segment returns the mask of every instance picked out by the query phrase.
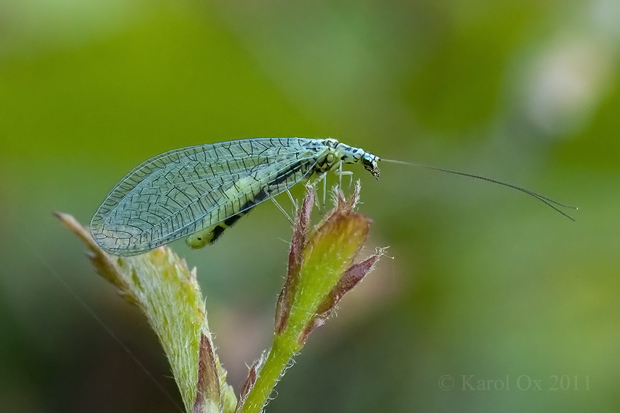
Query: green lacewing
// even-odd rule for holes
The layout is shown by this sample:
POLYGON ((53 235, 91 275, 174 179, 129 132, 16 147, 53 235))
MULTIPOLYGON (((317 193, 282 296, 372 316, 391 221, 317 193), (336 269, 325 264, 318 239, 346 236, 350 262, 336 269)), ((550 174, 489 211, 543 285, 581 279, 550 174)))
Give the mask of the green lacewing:
POLYGON ((90 225, 92 236, 99 246, 110 254, 121 256, 138 255, 184 237, 192 248, 200 248, 217 240, 223 232, 257 205, 288 190, 299 182, 315 177, 323 178, 327 172, 342 172, 342 165, 359 163, 376 178, 379 178, 378 161, 411 165, 479 179, 516 189, 536 198, 568 218, 573 219, 555 206, 574 208, 520 187, 481 176, 413 163, 383 159, 364 150, 341 143, 334 139, 276 138, 252 138, 179 148, 154 156, 134 168, 112 189, 94 215, 90 225))

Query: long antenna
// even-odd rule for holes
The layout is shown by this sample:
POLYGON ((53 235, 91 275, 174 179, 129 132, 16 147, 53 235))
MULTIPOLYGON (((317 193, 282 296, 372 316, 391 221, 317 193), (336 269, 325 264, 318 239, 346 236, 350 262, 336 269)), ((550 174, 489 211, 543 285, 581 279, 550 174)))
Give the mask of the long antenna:
POLYGON ((537 199, 572 221, 576 220, 563 211, 558 208, 561 207, 577 210, 578 207, 561 203, 532 191, 518 186, 493 179, 478 175, 462 172, 416 163, 381 158, 380 160, 384 162, 400 164, 429 169, 462 176, 476 179, 489 182, 517 190, 527 194, 537 199))

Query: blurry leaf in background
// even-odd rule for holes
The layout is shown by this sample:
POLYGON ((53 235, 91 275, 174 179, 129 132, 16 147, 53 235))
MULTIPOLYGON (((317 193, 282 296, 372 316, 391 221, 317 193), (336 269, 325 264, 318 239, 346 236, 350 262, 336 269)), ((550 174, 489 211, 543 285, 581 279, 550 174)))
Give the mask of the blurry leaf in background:
POLYGON ((69 48, 82 45, 95 39, 107 36, 128 27, 148 11, 148 2, 141 0, 92 0, 87 2, 76 0, 23 0, 17 1, 3 0, 0 4, 0 10, 2 14, 2 28, 0 42, 0 51, 5 56, 14 54, 33 57, 44 49, 69 48))

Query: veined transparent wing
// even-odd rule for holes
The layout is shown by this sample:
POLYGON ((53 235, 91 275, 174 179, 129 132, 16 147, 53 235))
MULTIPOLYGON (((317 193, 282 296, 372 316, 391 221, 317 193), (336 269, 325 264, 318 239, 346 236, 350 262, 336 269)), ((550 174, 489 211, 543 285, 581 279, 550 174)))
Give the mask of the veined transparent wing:
POLYGON ((91 231, 96 242, 107 252, 117 255, 137 255, 209 227, 250 209, 254 206, 285 191, 313 173, 319 154, 326 149, 320 140, 297 138, 254 138, 175 149, 149 159, 132 170, 113 188, 95 214, 91 222, 91 231))

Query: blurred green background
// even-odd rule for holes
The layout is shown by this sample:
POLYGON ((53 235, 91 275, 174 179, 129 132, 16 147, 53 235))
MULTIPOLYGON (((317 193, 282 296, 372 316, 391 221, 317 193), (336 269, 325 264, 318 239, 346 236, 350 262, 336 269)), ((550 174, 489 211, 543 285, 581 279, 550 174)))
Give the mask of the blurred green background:
MULTIPOLYGON (((315 333, 279 386, 268 412, 548 412, 620 412, 620 331, 619 268, 620 88, 620 0, 265 1, 233 0, 2 0, 0 9, 0 412, 173 412, 179 398, 160 347, 140 314, 94 273, 83 253, 84 246, 52 217, 52 210, 70 213, 86 224, 113 184, 144 159, 171 148, 246 137, 269 136, 332 137, 384 157, 419 162, 482 174, 521 185, 580 207, 575 224, 523 194, 467 179, 400 165, 382 164, 382 180, 376 181, 359 166, 350 167, 362 181, 362 211, 374 220, 368 249, 390 245, 389 256, 343 303, 337 317, 315 333)), ((220 355, 237 389, 251 364, 269 344, 275 299, 285 273, 289 224, 271 203, 265 203, 212 247, 192 252, 182 241, 172 245, 198 271, 220 355)))

